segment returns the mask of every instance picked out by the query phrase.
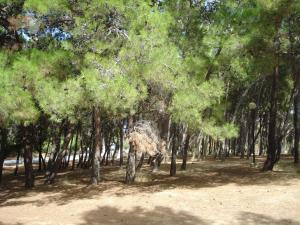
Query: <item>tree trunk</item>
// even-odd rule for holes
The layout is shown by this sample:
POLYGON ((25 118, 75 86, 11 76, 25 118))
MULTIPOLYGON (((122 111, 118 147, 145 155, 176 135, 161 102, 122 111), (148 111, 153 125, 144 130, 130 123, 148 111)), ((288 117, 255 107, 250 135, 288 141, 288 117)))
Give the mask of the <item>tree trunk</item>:
POLYGON ((108 166, 109 162, 109 159, 111 154, 111 136, 109 133, 108 138, 106 145, 107 150, 108 148, 106 157, 105 161, 105 165, 108 166))
POLYGON ((16 163, 16 164, 14 172, 14 176, 17 176, 18 175, 19 161, 21 153, 21 149, 19 149, 17 154, 16 163))
POLYGON ((246 135, 247 135, 245 131, 246 131, 246 128, 245 121, 242 120, 241 122, 240 133, 240 140, 239 144, 240 158, 243 159, 244 157, 245 151, 246 135))
POLYGON ((274 166, 275 162, 277 144, 276 137, 276 132, 277 112, 277 89, 279 73, 279 66, 276 66, 273 76, 272 82, 271 95, 271 105, 269 115, 270 115, 269 122, 268 146, 267 153, 267 158, 264 164, 263 170, 265 171, 272 170, 274 166))
POLYGON ((100 181, 101 179, 100 174, 100 170, 101 150, 101 118, 100 111, 98 108, 94 108, 94 121, 95 137, 95 144, 93 153, 92 158, 92 168, 91 183, 97 185, 100 181))
POLYGON ((45 161, 42 155, 42 144, 38 146, 39 150, 38 148, 39 156, 39 166, 38 171, 40 172, 42 170, 42 166, 43 164, 45 169, 45 161))
POLYGON ((24 159, 25 177, 25 188, 32 188, 34 185, 34 178, 32 162, 32 138, 33 128, 31 124, 30 126, 22 128, 24 129, 23 145, 24 147, 24 159))
POLYGON ((121 121, 119 130, 120 136, 120 141, 119 139, 120 147, 119 145, 120 156, 120 160, 119 162, 120 168, 123 164, 123 135, 124 137, 123 128, 123 121, 121 121))
MULTIPOLYGON (((127 163, 126 174, 125 182, 128 184, 132 184, 134 182, 135 178, 136 168, 135 164, 136 160, 135 158, 136 154, 135 155, 135 150, 134 146, 132 142, 130 142, 129 145, 128 159, 127 163)), ((129 134, 133 126, 133 119, 131 116, 128 121, 128 130, 129 134)))
POLYGON ((80 146, 81 152, 79 158, 78 165, 77 163, 77 168, 81 167, 82 168, 83 161, 84 155, 84 150, 83 139, 83 135, 81 131, 80 146))
POLYGON ((66 124, 66 132, 63 145, 62 150, 57 153, 57 156, 51 167, 47 177, 46 179, 46 183, 54 183, 54 181, 60 166, 63 159, 63 158, 68 150, 68 148, 72 135, 72 131, 73 131, 72 127, 68 124, 66 124))
POLYGON ((251 138, 252 140, 251 149, 252 147, 251 151, 253 159, 253 163, 255 164, 256 163, 255 160, 256 162, 255 155, 255 141, 256 143, 255 134, 255 127, 256 113, 255 109, 252 109, 251 112, 251 122, 252 126, 251 131, 251 138))
POLYGON ((119 144, 120 146, 119 142, 119 140, 120 142, 119 137, 117 137, 117 142, 115 144, 115 149, 112 156, 111 164, 113 165, 114 164, 116 155, 119 150, 119 144))
POLYGON ((143 164, 144 160, 145 153, 142 153, 138 164, 136 167, 136 171, 140 170, 143 164))
POLYGON ((70 161, 72 151, 72 147, 74 138, 74 133, 73 133, 71 138, 71 142, 70 143, 68 156, 66 162, 66 166, 65 164, 64 168, 68 168, 70 161))
POLYGON ((61 146, 61 136, 64 124, 64 120, 63 122, 61 122, 57 135, 54 129, 54 132, 53 130, 52 146, 51 153, 49 158, 47 167, 46 176, 47 178, 50 175, 52 168, 54 165, 54 163, 59 153, 61 146))
POLYGON ((300 128, 300 78, 299 78, 295 80, 296 84, 295 85, 296 89, 296 93, 294 97, 294 128, 295 132, 294 137, 294 163, 299 163, 299 146, 300 128))
POLYGON ((188 149, 189 149, 190 137, 191 137, 189 131, 187 131, 187 133, 184 145, 183 152, 183 159, 181 167, 181 170, 186 170, 187 165, 188 149))
POLYGON ((132 184, 134 182, 135 178, 136 169, 135 162, 135 156, 136 156, 134 147, 132 143, 130 143, 130 145, 128 155, 128 159, 126 171, 126 177, 125 182, 128 184, 132 184))
POLYGON ((177 132, 176 125, 174 124, 172 124, 172 131, 173 135, 172 140, 172 146, 171 161, 170 172, 170 176, 176 176, 176 163, 177 149, 176 142, 177 132))
POLYGON ((259 155, 260 157, 263 153, 263 138, 264 130, 263 121, 263 117, 264 116, 260 115, 260 128, 261 130, 259 142, 259 155))
POLYGON ((80 123, 77 128, 76 136, 75 141, 75 146, 73 158, 72 163, 72 170, 74 170, 75 166, 76 156, 78 148, 78 139, 80 131, 80 123))
POLYGON ((6 150, 7 146, 7 131, 4 127, 2 130, 1 128, 1 137, 0 154, 0 184, 2 181, 3 167, 4 163, 6 150))

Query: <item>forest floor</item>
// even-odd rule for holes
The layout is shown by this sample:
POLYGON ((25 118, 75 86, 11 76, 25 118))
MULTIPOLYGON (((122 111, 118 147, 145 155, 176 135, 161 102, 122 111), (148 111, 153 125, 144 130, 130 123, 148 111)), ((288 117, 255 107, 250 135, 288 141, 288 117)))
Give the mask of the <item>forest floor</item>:
POLYGON ((79 169, 60 173, 56 183, 52 185, 44 185, 42 174, 36 177, 36 185, 34 189, 27 191, 23 189, 22 176, 16 178, 11 175, 13 168, 5 167, 4 183, 0 190, 0 225, 74 225, 172 225, 225 224, 235 225, 268 224, 276 225, 295 224, 300 225, 300 168, 293 166, 291 160, 286 159, 281 161, 280 165, 276 167, 274 172, 262 172, 257 168, 250 167, 249 161, 236 159, 229 159, 223 162, 209 160, 193 163, 189 163, 187 171, 178 171, 177 177, 169 177, 169 165, 162 165, 161 171, 156 173, 150 173, 150 168, 146 165, 137 177, 138 183, 128 186, 123 183, 125 170, 110 166, 102 169, 103 181, 99 186, 89 186, 89 171, 79 169))

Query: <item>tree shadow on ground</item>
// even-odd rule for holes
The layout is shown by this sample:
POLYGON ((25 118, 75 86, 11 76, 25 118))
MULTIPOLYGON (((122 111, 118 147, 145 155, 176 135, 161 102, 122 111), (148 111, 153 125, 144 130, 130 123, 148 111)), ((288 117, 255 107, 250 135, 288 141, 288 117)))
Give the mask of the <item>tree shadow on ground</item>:
MULTIPOLYGON (((175 211, 169 207, 158 206, 151 210, 140 207, 135 207, 128 210, 121 210, 115 207, 108 206, 105 206, 86 212, 79 216, 79 217, 74 224, 85 225, 156 225, 160 224, 169 225, 200 225, 219 224, 222 220, 221 224, 240 225, 300 225, 299 221, 288 219, 279 219, 261 214, 249 212, 240 212, 237 217, 233 217, 231 221, 224 221, 216 215, 213 220, 210 220, 202 218, 198 215, 194 215, 186 211, 175 211)), ((20 222, 16 223, 6 223, 0 222, 0 225, 27 225, 29 224, 20 222)), ((45 224, 58 224, 53 222, 49 221, 45 224)), ((35 225, 38 221, 33 221, 35 225)))
POLYGON ((26 204, 33 204, 37 206, 53 203, 60 205, 64 205, 74 200, 81 199, 89 199, 100 195, 105 192, 111 195, 120 196, 128 195, 138 193, 150 193, 179 188, 194 189, 216 187, 230 184, 234 184, 238 186, 251 185, 278 185, 287 186, 293 183, 293 179, 300 179, 299 174, 287 172, 271 172, 263 173, 257 168, 250 168, 249 162, 241 160, 232 159, 225 162, 211 161, 205 161, 194 163, 189 163, 187 171, 178 171, 177 177, 169 177, 169 165, 165 164, 158 173, 150 173, 149 165, 144 166, 140 173, 148 174, 149 180, 146 182, 138 183, 128 186, 123 183, 125 172, 124 168, 120 169, 118 166, 111 166, 102 168, 103 182, 97 186, 93 186, 89 185, 90 171, 80 169, 73 171, 66 171, 59 173, 56 184, 50 185, 44 185, 44 176, 40 175, 36 177, 36 185, 34 189, 30 190, 24 190, 23 185, 23 176, 16 178, 14 176, 5 174, 4 183, 0 188, 0 206, 14 206, 26 204), (22 197, 29 197, 41 195, 39 199, 29 200, 22 197))
POLYGON ((162 224, 167 225, 202 225, 211 224, 211 222, 206 220, 201 219, 187 212, 183 211, 175 211, 167 207, 160 206, 156 207, 152 210, 147 210, 140 207, 136 207, 132 209, 123 211, 118 209, 114 207, 98 207, 98 209, 90 211, 84 214, 82 218, 83 222, 80 224, 85 225, 87 224, 92 225, 154 225, 162 224))
MULTIPOLYGON (((90 211, 84 214, 82 218, 85 221, 81 224, 83 225, 87 224, 92 225, 139 225, 143 224, 152 225, 162 224, 167 225, 201 225, 212 224, 218 221, 212 221, 200 218, 199 216, 196 216, 184 211, 180 211, 176 212, 168 207, 157 206, 152 210, 147 210, 140 207, 135 207, 134 209, 122 211, 114 207, 98 207, 98 209, 90 211)), ((240 212, 238 217, 233 219, 229 224, 240 225, 300 225, 300 222, 295 221, 290 219, 278 219, 260 214, 248 212, 240 212)), ((220 220, 221 218, 216 217, 216 220, 220 220)))
MULTIPOLYGON (((212 224, 220 222, 223 219, 216 216, 214 221, 209 220, 196 216, 185 211, 179 211, 177 212, 167 207, 158 206, 151 210, 147 210, 140 207, 135 207, 134 209, 122 211, 116 208, 112 207, 98 207, 98 209, 90 211, 84 214, 82 218, 85 221, 81 224, 83 225, 87 224, 92 225, 142 225, 140 224, 153 225, 161 224, 168 225, 201 225, 212 224)), ((237 218, 233 218, 231 222, 227 221, 221 224, 246 225, 300 225, 300 222, 295 221, 290 219, 278 219, 260 214, 248 212, 240 212, 237 218)))
POLYGON ((300 225, 300 222, 289 219, 277 219, 261 214, 254 213, 248 212, 241 212, 239 215, 238 219, 237 217, 237 224, 240 225, 300 225))

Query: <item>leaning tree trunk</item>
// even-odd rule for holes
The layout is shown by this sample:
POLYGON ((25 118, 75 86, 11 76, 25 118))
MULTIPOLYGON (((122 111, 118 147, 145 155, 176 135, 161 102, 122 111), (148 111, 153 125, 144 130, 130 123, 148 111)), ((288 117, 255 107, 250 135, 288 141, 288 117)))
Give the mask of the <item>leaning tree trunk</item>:
MULTIPOLYGON (((160 152, 161 152, 168 150, 163 148, 167 148, 168 144, 169 126, 170 120, 169 116, 165 115, 161 115, 159 120, 158 125, 160 136, 160 152)), ((160 166, 163 159, 164 158, 162 154, 157 154, 159 155, 156 155, 155 159, 153 162, 153 172, 156 172, 160 170, 160 166)))
POLYGON ((138 165, 136 167, 136 171, 138 171, 142 168, 144 160, 145 154, 146 153, 142 153, 140 158, 139 161, 138 165))
POLYGON ((94 139, 95 137, 95 142, 94 150, 92 156, 92 166, 91 183, 96 185, 99 183, 101 179, 100 175, 101 151, 101 121, 100 110, 97 108, 95 108, 94 111, 94 124, 95 134, 94 139))
POLYGON ((152 172, 156 172, 160 170, 160 166, 163 159, 163 158, 162 154, 158 153, 160 154, 157 154, 152 162, 152 168, 153 166, 152 172))
MULTIPOLYGON (((68 147, 71 139, 72 137, 72 132, 73 130, 70 125, 66 124, 66 134, 64 140, 62 151, 59 151, 55 160, 51 166, 50 170, 46 179, 45 183, 54 183, 54 181, 56 177, 58 171, 66 152, 68 151, 68 147)), ((60 143, 56 143, 59 145, 60 145, 60 143)), ((59 139, 60 141, 60 138, 59 139)))
POLYGON ((33 128, 31 124, 30 126, 22 128, 24 129, 23 145, 24 147, 24 159, 25 177, 25 187, 28 188, 32 188, 34 185, 34 178, 32 162, 32 138, 33 128))
POLYGON ((271 95, 271 105, 269 115, 270 115, 269 122, 268 144, 267 154, 267 158, 264 164, 263 170, 265 171, 272 170, 274 166, 276 157, 277 142, 276 139, 276 132, 277 112, 277 89, 279 73, 279 66, 276 66, 273 76, 272 82, 271 95))

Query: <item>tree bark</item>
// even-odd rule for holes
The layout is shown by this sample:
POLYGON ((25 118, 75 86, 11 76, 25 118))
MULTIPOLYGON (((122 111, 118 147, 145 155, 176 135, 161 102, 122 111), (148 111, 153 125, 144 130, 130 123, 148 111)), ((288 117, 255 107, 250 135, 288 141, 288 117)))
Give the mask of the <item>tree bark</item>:
POLYGON ((265 171, 272 170, 274 166, 275 162, 277 144, 276 137, 276 132, 277 112, 277 91, 279 72, 279 66, 276 66, 275 70, 273 74, 272 84, 271 93, 271 105, 269 115, 270 115, 269 122, 268 144, 267 154, 267 158, 264 164, 263 170, 265 171))
MULTIPOLYGON (((62 146, 62 151, 59 151, 55 160, 51 166, 50 170, 46 178, 45 184, 46 183, 54 183, 56 176, 62 161, 65 154, 68 150, 68 147, 72 136, 72 132, 73 130, 71 126, 67 122, 66 127, 66 133, 64 139, 63 148, 62 146)), ((60 145, 60 143, 57 143, 57 145, 60 145)), ((60 138, 59 139, 60 141, 60 138)))
POLYGON ((184 145, 183 152, 183 159, 181 167, 181 170, 186 170, 187 165, 188 149, 189 149, 190 137, 191 137, 189 131, 187 131, 187 133, 184 145))
MULTIPOLYGON (((135 150, 134 146, 132 142, 130 142, 129 145, 130 145, 129 147, 128 158, 126 172, 125 182, 128 184, 132 184, 133 183, 135 179, 136 169, 135 162, 136 164, 136 157, 135 150)), ((133 126, 133 119, 131 116, 128 121, 128 130, 129 134, 133 126)))
POLYGON ((80 131, 80 124, 78 124, 77 131, 76 131, 75 146, 73 158, 72 163, 72 170, 74 170, 75 166, 76 156, 78 148, 78 139, 80 131))
POLYGON ((38 151, 39 153, 39 166, 38 171, 41 171, 42 169, 42 165, 44 162, 44 160, 42 154, 42 146, 40 146, 38 151))
POLYGON ((136 169, 135 162, 136 161, 135 156, 136 156, 134 147, 132 143, 130 143, 130 145, 128 155, 128 159, 126 171, 126 177, 125 182, 128 184, 132 184, 134 182, 135 178, 136 169))
POLYGON ((170 172, 170 176, 176 176, 176 164, 177 148, 176 144, 177 132, 176 125, 174 124, 172 124, 172 131, 173 135, 172 140, 172 144, 171 161, 170 172))
POLYGON ((23 127, 24 131, 23 141, 24 151, 24 159, 25 177, 25 188, 30 188, 34 187, 34 176, 32 162, 32 141, 33 129, 32 125, 31 125, 27 127, 23 127))
POLYGON ((101 118, 100 111, 98 108, 94 108, 94 121, 95 137, 95 144, 92 159, 92 168, 91 183, 97 185, 100 181, 101 180, 100 173, 101 147, 101 118))
POLYGON ((119 150, 119 144, 120 146, 119 142, 120 142, 118 135, 117 136, 117 142, 115 143, 115 147, 112 157, 111 164, 114 165, 116 155, 119 150))
POLYGON ((299 163, 299 146, 300 128, 300 77, 299 79, 295 73, 295 89, 296 93, 294 97, 294 128, 295 132, 294 137, 294 162, 295 164, 299 163))
POLYGON ((2 128, 1 131, 1 137, 0 154, 0 184, 2 181, 3 167, 4 163, 6 150, 7 146, 7 130, 4 128, 2 128))
POLYGON ((139 161, 138 165, 136 167, 136 171, 139 171, 141 168, 143 164, 144 160, 145 153, 142 153, 140 158, 139 161))
POLYGON ((252 109, 251 112, 251 121, 252 125, 251 132, 251 140, 252 138, 251 150, 253 162, 254 164, 256 163, 255 154, 255 144, 256 140, 255 137, 255 127, 256 113, 255 109, 252 109))
POLYGON ((21 153, 21 149, 18 149, 16 161, 16 164, 14 172, 14 176, 17 176, 18 175, 19 161, 21 153))
POLYGON ((121 121, 119 129, 120 140, 119 141, 120 147, 119 145, 120 157, 119 166, 121 167, 123 164, 123 140, 124 136, 123 127, 123 121, 121 121))

